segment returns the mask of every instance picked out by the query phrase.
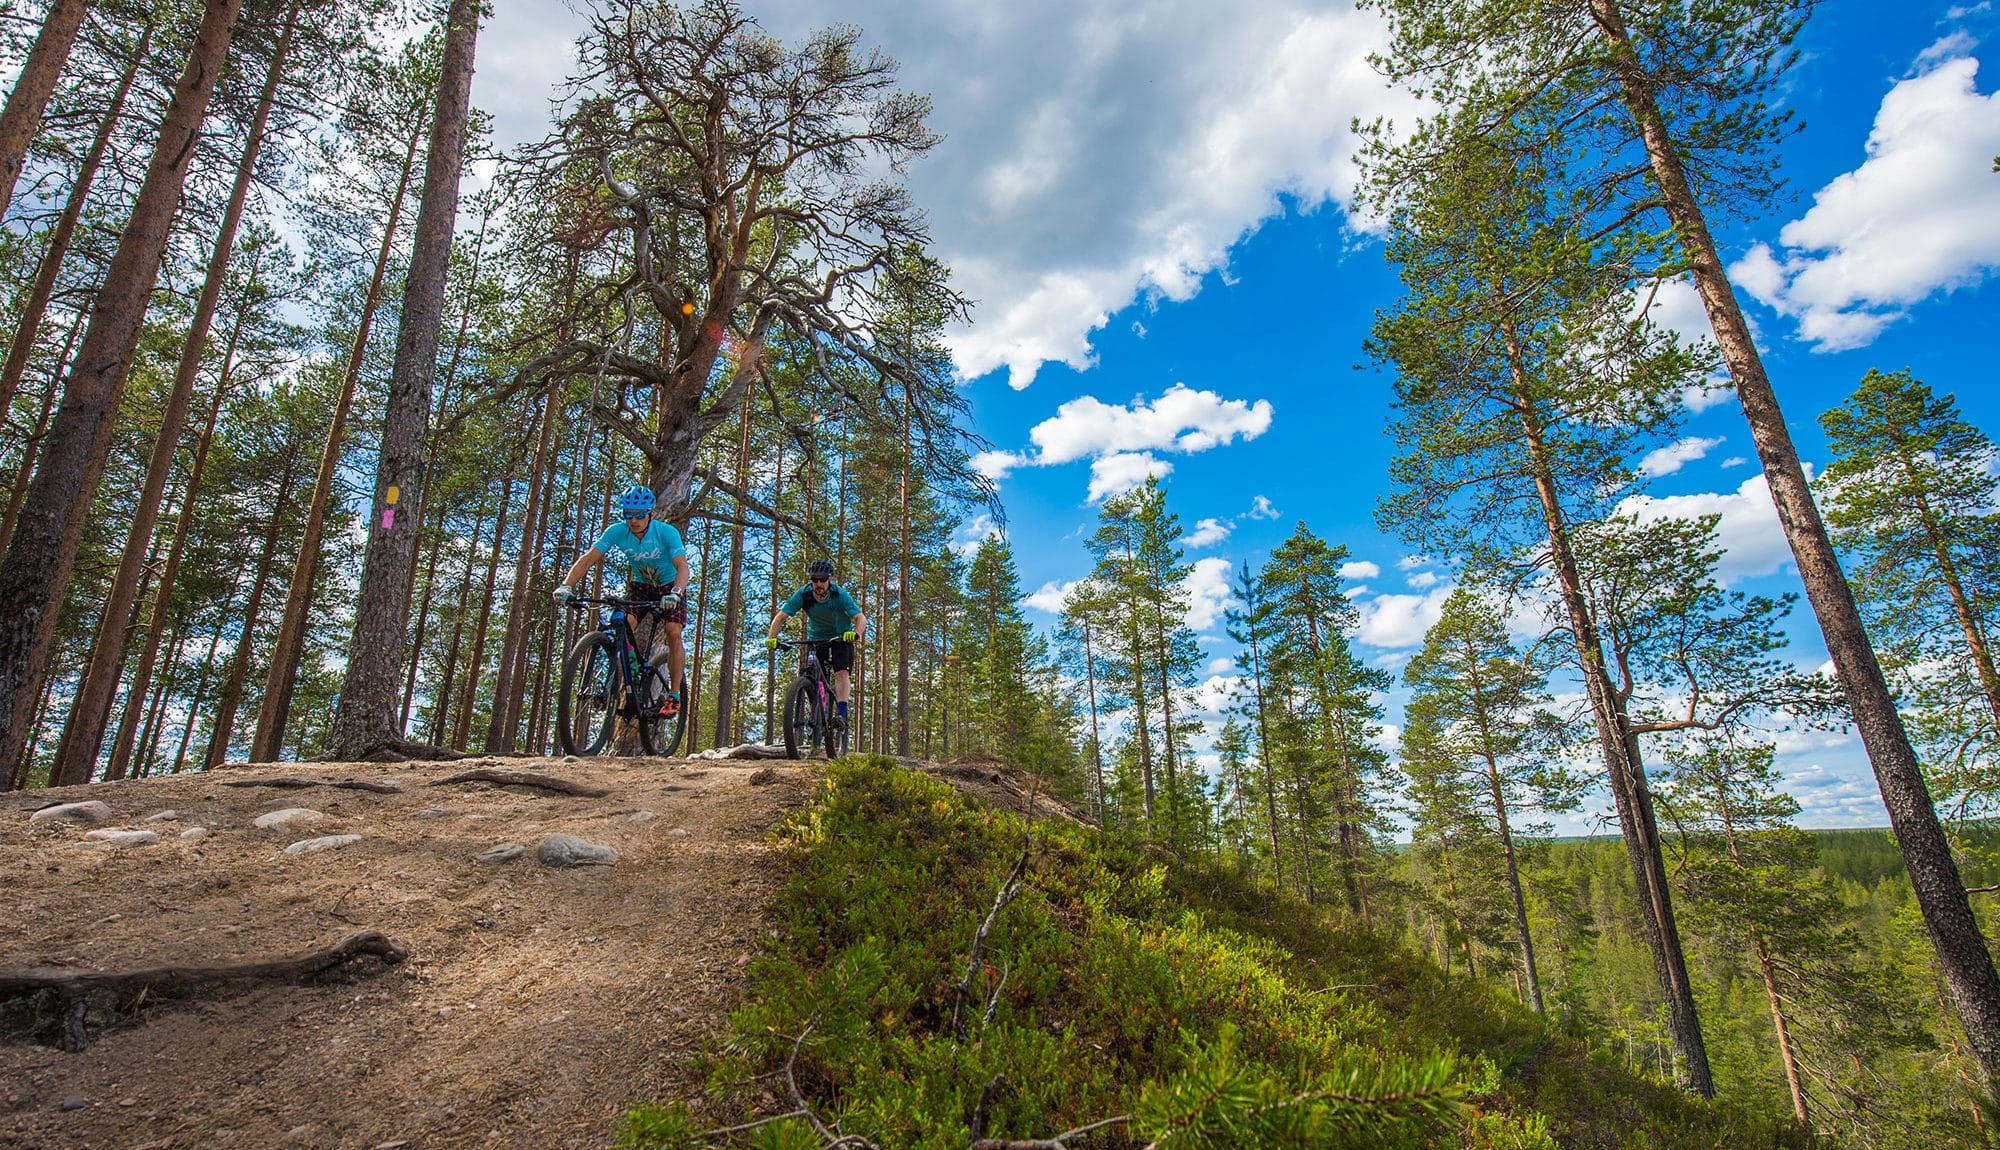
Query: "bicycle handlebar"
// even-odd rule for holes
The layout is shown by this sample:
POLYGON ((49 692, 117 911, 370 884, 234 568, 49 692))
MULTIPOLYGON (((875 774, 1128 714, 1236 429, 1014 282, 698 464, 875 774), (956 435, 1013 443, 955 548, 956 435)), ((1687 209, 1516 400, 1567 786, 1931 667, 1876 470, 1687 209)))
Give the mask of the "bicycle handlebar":
POLYGON ((588 606, 601 605, 623 610, 639 609, 660 610, 660 600, 634 599, 615 597, 595 597, 575 595, 565 601, 564 606, 574 609, 582 609, 588 606))

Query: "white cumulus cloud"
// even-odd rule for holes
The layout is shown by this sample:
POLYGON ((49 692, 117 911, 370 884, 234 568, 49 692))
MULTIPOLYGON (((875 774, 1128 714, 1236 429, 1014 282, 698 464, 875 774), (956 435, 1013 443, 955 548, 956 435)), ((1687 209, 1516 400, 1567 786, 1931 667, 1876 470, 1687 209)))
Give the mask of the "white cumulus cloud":
POLYGON ((1260 494, 1254 497, 1251 510, 1246 513, 1247 517, 1254 520, 1276 519, 1280 514, 1266 496, 1260 494))
POLYGON ((1233 530, 1233 523, 1213 518, 1205 518, 1198 521, 1196 528, 1180 541, 1183 546, 1190 548, 1201 548, 1211 546, 1227 539, 1233 530))
POLYGON ((1364 580, 1379 577, 1381 570, 1379 565, 1371 561, 1356 560, 1343 563, 1338 570, 1339 575, 1345 580, 1364 580))
POLYGON ((1228 609, 1239 605, 1231 590, 1231 567, 1227 558, 1207 557, 1196 561, 1187 581, 1188 601, 1185 616, 1186 626, 1198 633, 1207 632, 1221 620, 1228 609))
POLYGON ((1380 594, 1359 604, 1361 616, 1357 637, 1361 643, 1376 647, 1395 649, 1419 647, 1425 635, 1441 615, 1442 607, 1452 588, 1447 586, 1432 589, 1422 594, 1380 594))
POLYGON ((1975 83, 1979 64, 1962 38, 1951 37, 1936 44, 1919 59, 1920 73, 1899 83, 1884 97, 1866 145, 1866 161, 1815 192, 1813 208, 1780 230, 1781 252, 1759 243, 1730 269, 1740 287, 1797 323, 1798 337, 1827 352, 1862 347, 1932 294, 1977 285, 2000 267, 2000 184, 1990 167, 2000 148, 2000 94, 1982 94, 1975 83))
POLYGON ((1123 494, 1143 484, 1148 477, 1161 478, 1171 473, 1173 465, 1145 452, 1106 455, 1093 460, 1087 497, 1092 503, 1123 494))
POLYGON ((1065 609, 1069 596, 1082 580, 1074 580, 1066 582, 1050 581, 1020 600, 1022 605, 1054 615, 1059 614, 1065 609))
POLYGON ((1687 464, 1704 458, 1710 451, 1725 441, 1719 437, 1686 437, 1648 453, 1640 462, 1638 469, 1641 475, 1657 477, 1674 473, 1687 464))
POLYGON ((1734 492, 1693 494, 1661 497, 1634 495, 1620 502, 1617 510, 1645 522, 1665 518, 1691 518, 1711 514, 1720 515, 1716 539, 1724 552, 1716 575, 1725 586, 1741 579, 1776 573, 1792 556, 1762 472, 1746 479, 1734 492))

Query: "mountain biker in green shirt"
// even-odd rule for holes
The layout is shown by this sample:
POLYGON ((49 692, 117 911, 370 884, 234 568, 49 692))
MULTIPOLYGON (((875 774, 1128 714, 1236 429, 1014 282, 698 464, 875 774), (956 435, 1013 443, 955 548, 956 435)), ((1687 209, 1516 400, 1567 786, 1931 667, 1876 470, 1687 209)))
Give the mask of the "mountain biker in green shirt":
POLYGON ((834 672, 837 721, 846 722, 855 644, 865 633, 866 619, 859 605, 844 588, 832 581, 834 566, 830 559, 814 559, 808 567, 809 582, 784 601, 770 622, 765 643, 766 649, 776 649, 779 631, 790 618, 803 612, 807 623, 806 642, 817 650, 820 660, 834 672))
POLYGON ((578 558, 552 596, 559 605, 575 596, 575 587, 594 565, 609 558, 612 570, 623 570, 626 598, 658 602, 655 611, 637 613, 652 620, 648 634, 642 638, 634 624, 634 640, 656 666, 659 645, 666 648, 669 687, 659 710, 663 717, 677 714, 681 705, 678 691, 685 663, 682 631, 687 619, 684 596, 690 580, 690 569, 681 535, 672 524, 652 518, 657 499, 649 487, 638 483, 621 493, 615 501, 623 522, 610 524, 591 548, 578 558))

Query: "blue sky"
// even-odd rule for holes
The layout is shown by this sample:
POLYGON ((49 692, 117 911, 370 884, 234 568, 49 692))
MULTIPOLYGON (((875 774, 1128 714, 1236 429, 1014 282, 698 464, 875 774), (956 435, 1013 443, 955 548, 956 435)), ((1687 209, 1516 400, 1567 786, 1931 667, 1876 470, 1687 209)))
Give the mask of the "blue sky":
MULTIPOLYGON (((1244 559, 1255 565, 1299 522, 1353 553, 1365 656, 1396 669, 1418 643, 1451 579, 1375 530, 1373 506, 1386 487, 1390 377, 1365 365, 1361 342, 1376 310, 1394 303, 1397 287, 1379 244, 1352 220, 1351 120, 1410 112, 1364 63, 1381 36, 1373 17, 1336 3, 1252 2, 1225 10, 1191 1, 1029 0, 1022 3, 769 0, 748 9, 786 39, 832 19, 852 23, 903 64, 903 85, 934 97, 933 127, 947 137, 908 177, 931 218, 937 248, 980 307, 952 344, 1000 483, 1032 620, 1090 566, 1083 542, 1103 496, 1158 471, 1198 567, 1189 613, 1214 663, 1203 697, 1218 699, 1234 673, 1221 623, 1226 570, 1244 559)), ((2000 16, 1991 3, 1882 5, 1827 0, 1807 28, 1785 95, 1806 126, 1784 146, 1781 166, 1792 194, 1757 219, 1715 220, 1803 458, 1826 462, 1815 416, 1848 394, 1868 368, 1910 368, 1991 434, 2000 434, 2000 391, 1991 380, 1993 334, 2000 331, 2000 177, 1989 170, 2000 144, 2000 16)), ((1730 584, 1765 593, 1797 589, 1734 397, 1691 416, 1683 443, 1655 461, 1648 493, 1678 513, 1722 512, 1730 584)), ((546 98, 569 59, 548 49, 580 25, 575 16, 525 0, 499 0, 482 40, 475 101, 496 114, 503 144, 546 132, 546 98)), ((1850 735, 1796 732, 1780 735, 1781 764, 1810 826, 1879 825, 1886 821, 1864 758, 1850 735)), ((1809 668, 1825 660, 1816 629, 1803 606, 1794 618, 1792 659, 1809 668)), ((1667 300, 1662 317, 1695 331, 1701 326, 1691 295, 1667 300)), ((1400 725, 1400 693, 1388 699, 1391 725, 1400 725)))

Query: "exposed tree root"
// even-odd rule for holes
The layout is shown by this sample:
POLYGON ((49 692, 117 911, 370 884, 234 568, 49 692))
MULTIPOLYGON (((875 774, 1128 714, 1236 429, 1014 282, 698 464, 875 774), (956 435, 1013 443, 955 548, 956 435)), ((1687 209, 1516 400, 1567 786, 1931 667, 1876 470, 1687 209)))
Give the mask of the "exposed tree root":
POLYGON ((483 768, 460 773, 431 782, 432 786, 471 782, 487 782, 502 786, 511 785, 531 787, 581 797, 600 797, 610 794, 608 790, 593 787, 562 778, 538 773, 494 768, 483 768))
POLYGON ((52 993, 62 1015, 60 1044, 65 1051, 80 1052, 89 1044, 85 1024, 90 996, 109 998, 115 1010, 132 1011, 156 998, 204 996, 237 984, 265 982, 298 982, 342 967, 365 955, 374 955, 386 965, 399 964, 409 956, 407 948, 373 929, 353 935, 328 948, 292 958, 226 966, 196 967, 163 967, 127 972, 76 972, 57 970, 0 971, 0 1002, 52 993))
POLYGON ((353 754, 337 753, 320 756, 310 762, 362 762, 453 761, 471 757, 465 752, 432 744, 413 741, 397 737, 389 737, 364 746, 353 754))
POLYGON ((240 788, 255 787, 266 787, 286 789, 306 788, 320 786, 361 790, 375 793, 394 794, 403 792, 400 784, 390 781, 357 779, 353 778, 341 779, 309 778, 294 776, 275 776, 266 778, 249 778, 224 781, 221 785, 240 788))

